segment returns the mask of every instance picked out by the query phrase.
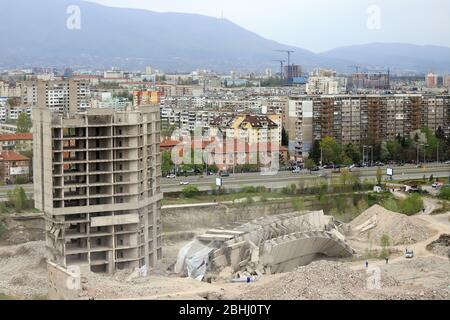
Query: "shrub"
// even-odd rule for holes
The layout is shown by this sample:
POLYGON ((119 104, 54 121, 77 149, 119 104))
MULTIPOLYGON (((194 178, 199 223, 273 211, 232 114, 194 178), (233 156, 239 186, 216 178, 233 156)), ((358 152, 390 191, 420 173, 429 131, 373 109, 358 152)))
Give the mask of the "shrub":
POLYGON ((304 208, 304 203, 303 199, 299 198, 297 198, 292 200, 292 205, 294 209, 294 210, 299 211, 303 210, 304 208))
POLYGON ((405 199, 397 200, 390 198, 383 201, 382 206, 391 211, 392 211, 408 215, 413 215, 418 213, 423 210, 424 206, 422 198, 418 194, 414 194, 405 199))
POLYGON ((200 192, 198 188, 194 186, 186 186, 182 191, 183 196, 187 198, 192 198, 199 195, 200 192))
POLYGON ((442 187, 439 193, 439 195, 438 195, 440 199, 449 200, 450 202, 450 187, 448 186, 444 187, 442 187))

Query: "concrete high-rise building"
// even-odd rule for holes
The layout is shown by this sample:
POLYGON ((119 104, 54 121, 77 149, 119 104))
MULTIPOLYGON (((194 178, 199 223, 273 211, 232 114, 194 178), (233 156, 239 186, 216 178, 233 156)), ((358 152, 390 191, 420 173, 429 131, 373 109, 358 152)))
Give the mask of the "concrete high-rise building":
POLYGON ((443 78, 443 86, 446 88, 450 89, 450 75, 445 75, 443 78))
POLYGON ((161 257, 162 251, 160 204, 162 197, 160 186, 161 173, 160 146, 160 120, 159 107, 142 107, 135 111, 120 112, 108 109, 91 109, 83 113, 61 115, 52 112, 47 108, 35 108, 33 115, 34 139, 34 176, 35 206, 44 212, 46 224, 46 240, 50 253, 51 261, 65 267, 76 265, 93 271, 110 273, 116 270, 134 268, 146 266, 151 269, 161 257))
POLYGON ((427 74, 426 79, 426 87, 429 88, 436 88, 438 84, 438 76, 435 74, 430 72, 430 73, 427 74))

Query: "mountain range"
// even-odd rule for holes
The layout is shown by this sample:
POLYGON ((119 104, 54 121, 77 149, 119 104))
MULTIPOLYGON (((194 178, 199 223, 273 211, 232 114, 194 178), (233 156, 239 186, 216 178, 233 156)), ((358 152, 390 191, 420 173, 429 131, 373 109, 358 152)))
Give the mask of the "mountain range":
POLYGON ((386 44, 380 43, 343 47, 321 53, 315 53, 305 49, 285 45, 262 37, 228 20, 193 14, 175 13, 159 13, 146 10, 109 7, 79 0, 1 0, 0 10, 3 14, 0 20, 0 32, 3 36, 3 47, 0 51, 0 68, 24 68, 38 66, 46 66, 100 69, 114 67, 142 70, 147 64, 169 72, 186 72, 199 68, 220 71, 238 70, 243 71, 261 71, 268 67, 277 70, 278 65, 273 59, 285 59, 285 55, 275 50, 294 50, 291 60, 307 70, 320 66, 326 68, 333 68, 341 72, 353 70, 354 65, 369 68, 389 68, 393 70, 423 73, 428 71, 443 72, 450 70, 450 47, 420 46, 409 44, 386 44), (66 10, 74 4, 80 8, 80 29, 67 28, 67 21, 72 14, 66 10))

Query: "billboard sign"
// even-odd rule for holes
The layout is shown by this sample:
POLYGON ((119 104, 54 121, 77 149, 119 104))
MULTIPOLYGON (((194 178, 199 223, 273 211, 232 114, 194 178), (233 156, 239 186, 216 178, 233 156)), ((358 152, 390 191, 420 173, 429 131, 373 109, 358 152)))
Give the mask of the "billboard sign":
POLYGON ((394 171, 393 168, 387 168, 387 175, 391 177, 394 175, 394 171))
POLYGON ((30 173, 29 167, 11 167, 10 170, 10 174, 11 176, 20 175, 26 175, 30 173))

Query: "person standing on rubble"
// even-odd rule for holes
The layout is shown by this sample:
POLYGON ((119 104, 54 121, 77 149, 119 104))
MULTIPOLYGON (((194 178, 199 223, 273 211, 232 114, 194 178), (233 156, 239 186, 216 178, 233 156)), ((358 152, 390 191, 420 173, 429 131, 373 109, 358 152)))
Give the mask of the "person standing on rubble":
POLYGON ((367 259, 365 263, 366 267, 367 269, 369 264, 368 260, 367 259))
POLYGON ((386 264, 390 263, 389 262, 389 257, 386 257, 385 260, 386 260, 386 264))

